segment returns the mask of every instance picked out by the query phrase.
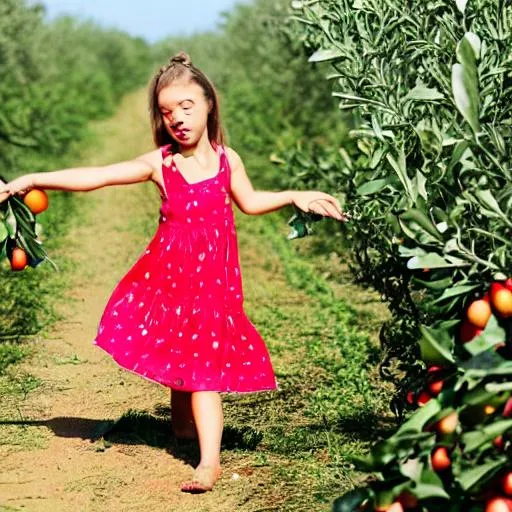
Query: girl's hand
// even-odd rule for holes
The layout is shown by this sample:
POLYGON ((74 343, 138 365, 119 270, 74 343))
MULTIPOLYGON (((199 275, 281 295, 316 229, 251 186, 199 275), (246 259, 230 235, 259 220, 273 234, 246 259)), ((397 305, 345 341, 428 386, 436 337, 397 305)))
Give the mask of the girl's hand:
POLYGON ((0 179, 0 202, 2 202, 12 195, 17 194, 23 196, 30 190, 35 187, 31 175, 27 174, 15 179, 7 183, 3 183, 0 179))
POLYGON ((350 218, 349 214, 344 212, 339 201, 333 196, 326 193, 314 191, 293 191, 292 203, 300 209, 306 212, 311 212, 323 215, 328 215, 341 221, 345 222, 350 218))

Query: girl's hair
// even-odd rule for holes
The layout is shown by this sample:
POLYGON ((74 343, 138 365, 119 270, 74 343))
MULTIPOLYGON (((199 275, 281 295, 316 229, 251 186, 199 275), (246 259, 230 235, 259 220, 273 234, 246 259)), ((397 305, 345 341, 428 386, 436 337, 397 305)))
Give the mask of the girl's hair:
POLYGON ((170 135, 166 130, 158 104, 158 96, 161 90, 169 85, 174 81, 181 78, 186 78, 198 84, 203 89, 206 100, 211 102, 212 107, 207 120, 207 125, 209 140, 218 145, 224 144, 225 138, 224 131, 221 125, 219 103, 218 95, 213 84, 205 74, 193 65, 187 53, 183 52, 179 52, 171 58, 166 66, 162 66, 151 80, 149 90, 149 107, 154 143, 159 147, 164 145, 171 144, 172 152, 174 153, 179 151, 179 145, 170 135))

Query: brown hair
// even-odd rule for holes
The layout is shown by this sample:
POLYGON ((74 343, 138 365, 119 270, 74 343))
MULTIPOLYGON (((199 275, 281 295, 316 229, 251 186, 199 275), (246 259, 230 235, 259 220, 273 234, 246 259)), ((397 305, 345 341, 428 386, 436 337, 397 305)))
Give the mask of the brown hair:
POLYGON ((210 141, 220 145, 224 144, 225 140, 224 130, 223 130, 220 119, 219 98, 214 86, 207 76, 201 71, 193 65, 187 53, 183 52, 179 52, 171 58, 166 66, 162 66, 151 80, 149 88, 149 109, 154 143, 159 147, 164 145, 171 144, 172 153, 179 152, 179 145, 170 135, 166 130, 158 104, 158 96, 161 90, 169 85, 174 81, 184 77, 198 84, 203 89, 206 100, 211 102, 212 107, 207 120, 208 137, 210 141))

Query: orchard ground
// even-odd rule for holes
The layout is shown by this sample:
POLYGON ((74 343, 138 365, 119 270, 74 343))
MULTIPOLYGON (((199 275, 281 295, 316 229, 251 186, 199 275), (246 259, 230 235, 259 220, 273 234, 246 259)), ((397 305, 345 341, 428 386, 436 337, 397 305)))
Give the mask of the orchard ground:
MULTIPOLYGON (((213 492, 200 495, 180 493, 179 483, 190 476, 199 454, 194 442, 176 442, 170 430, 169 390, 120 368, 110 356, 92 344, 103 308, 114 287, 145 248, 157 226, 160 199, 156 186, 151 182, 74 194, 77 214, 71 219, 71 228, 57 252, 49 255, 61 268, 65 289, 54 301, 59 319, 29 342, 31 355, 8 367, 1 376, 0 449, 2 472, 0 479, 0 511, 108 511, 149 509, 157 511, 298 511, 329 510, 334 499, 366 477, 354 470, 347 457, 365 453, 376 439, 392 433, 395 424, 388 407, 391 390, 378 376, 379 350, 377 332, 387 312, 376 294, 353 285, 346 267, 336 254, 323 254, 319 238, 309 237, 292 241, 285 240, 289 230, 281 214, 275 212, 261 216, 245 216, 233 204, 239 240, 246 312, 266 340, 281 389, 277 392, 242 395, 224 395, 225 427, 222 456, 224 472, 213 492)), ((112 120, 94 124, 97 141, 76 161, 75 166, 102 165, 131 158, 152 148, 145 104, 145 90, 127 97, 112 120)), ((261 156, 245 160, 250 177, 258 174, 261 156)), ((48 191, 51 209, 53 195, 61 192, 48 191)))

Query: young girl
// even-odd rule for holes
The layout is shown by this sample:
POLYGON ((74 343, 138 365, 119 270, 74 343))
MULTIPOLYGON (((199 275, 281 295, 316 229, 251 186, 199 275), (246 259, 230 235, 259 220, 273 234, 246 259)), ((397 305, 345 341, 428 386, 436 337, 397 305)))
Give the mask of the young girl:
POLYGON ((0 187, 0 200, 16 193, 23 195, 33 188, 75 191, 88 191, 111 185, 128 184, 151 180, 159 187, 162 201, 157 231, 144 252, 117 285, 104 310, 94 343, 111 355, 121 367, 171 389, 171 419, 173 432, 177 438, 199 439, 200 461, 191 480, 181 484, 181 491, 203 492, 211 489, 221 473, 220 452, 223 422, 220 392, 255 392, 278 389, 273 368, 264 341, 244 312, 242 282, 232 204, 232 198, 243 213, 253 215, 264 214, 292 204, 303 210, 346 220, 338 200, 329 194, 316 191, 254 191, 239 154, 225 145, 216 90, 207 77, 192 64, 187 54, 180 52, 152 78, 149 92, 150 114, 156 149, 131 160, 101 167, 86 167, 23 175, 0 187))

